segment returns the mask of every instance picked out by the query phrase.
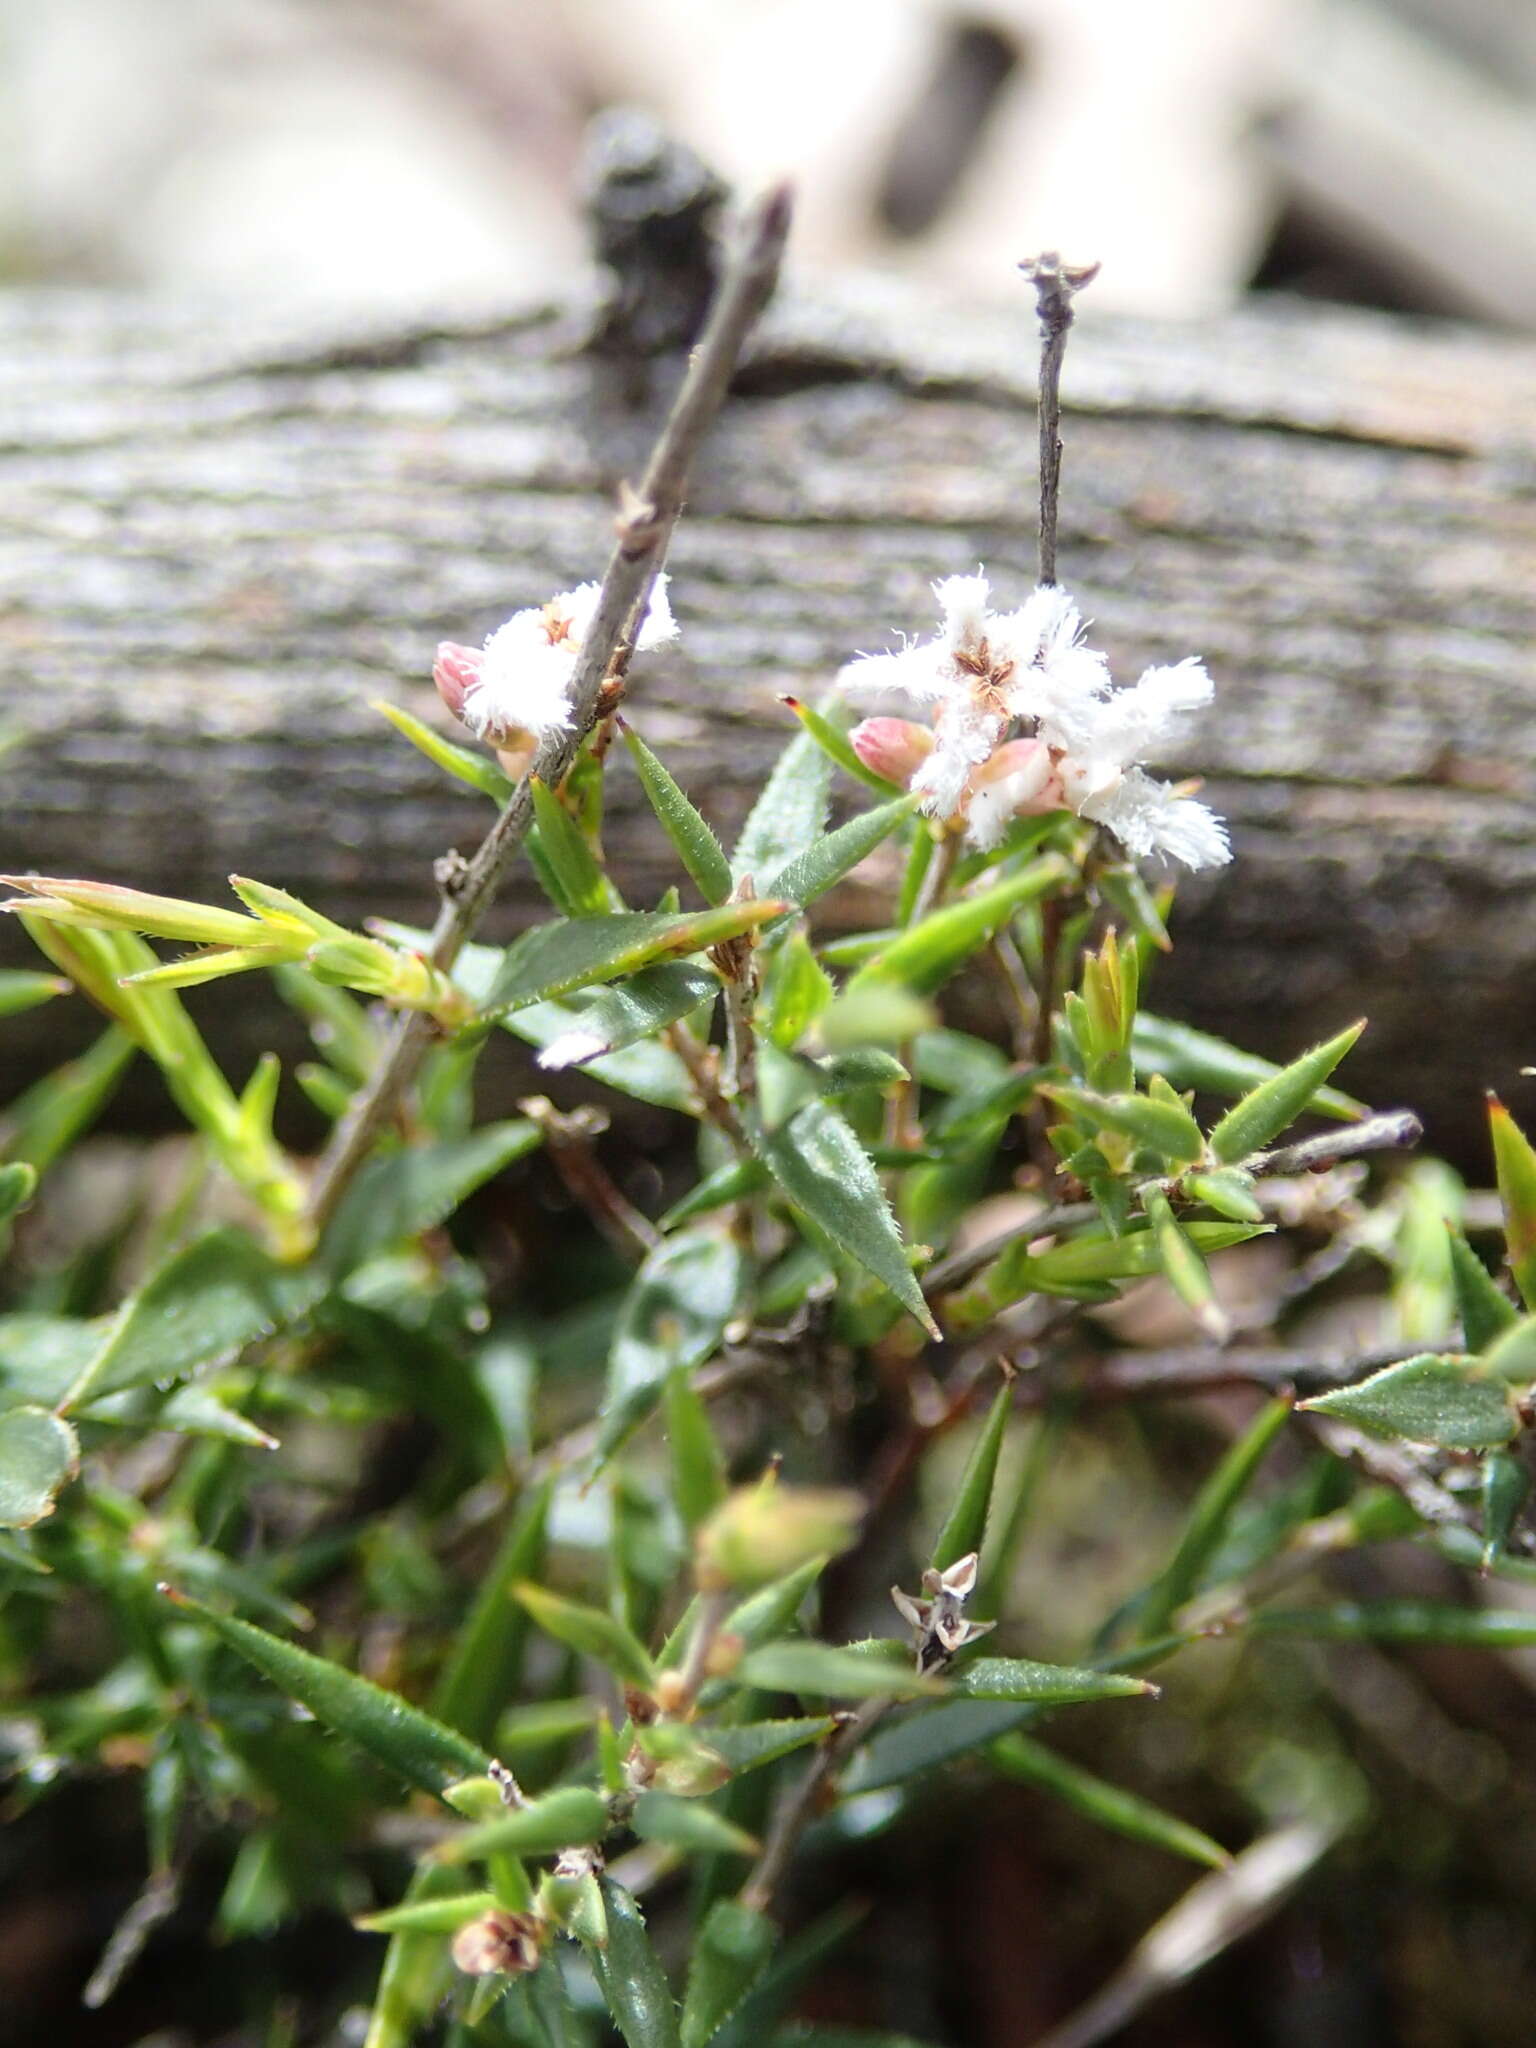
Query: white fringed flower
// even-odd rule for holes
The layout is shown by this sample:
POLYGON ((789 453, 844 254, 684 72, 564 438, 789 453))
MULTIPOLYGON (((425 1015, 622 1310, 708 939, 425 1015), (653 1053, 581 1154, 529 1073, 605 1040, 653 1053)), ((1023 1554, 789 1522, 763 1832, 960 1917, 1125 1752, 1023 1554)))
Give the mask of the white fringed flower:
MULTIPOLYGON (((877 709, 895 699, 931 716, 933 744, 924 750, 914 728, 904 751, 916 764, 909 783, 930 817, 965 819, 969 843, 986 851, 1000 843, 1012 818, 1064 806, 1108 828, 1135 857, 1164 854, 1194 868, 1220 864, 1231 856, 1222 822, 1185 792, 1149 778, 1136 763, 1165 740, 1179 718, 1210 701, 1212 684, 1198 659, 1149 669, 1134 686, 1114 691, 1105 658, 1083 643, 1083 625, 1075 602, 1057 586, 1039 586, 1016 612, 995 614, 988 611, 989 583, 981 572, 935 583, 943 621, 934 637, 887 655, 861 657, 840 671, 838 686, 856 701, 877 709)), ((883 761, 898 758, 894 720, 876 719, 859 728, 872 754, 878 737, 883 761)))
MULTIPOLYGON (((521 732, 538 742, 554 732, 570 729, 572 721, 570 690, 585 634, 590 627, 599 594, 599 585, 587 582, 536 607, 517 612, 487 638, 473 681, 464 689, 460 717, 477 735, 499 741, 521 732)), ((670 609, 664 575, 657 578, 636 644, 643 651, 676 638, 679 631, 670 609)))

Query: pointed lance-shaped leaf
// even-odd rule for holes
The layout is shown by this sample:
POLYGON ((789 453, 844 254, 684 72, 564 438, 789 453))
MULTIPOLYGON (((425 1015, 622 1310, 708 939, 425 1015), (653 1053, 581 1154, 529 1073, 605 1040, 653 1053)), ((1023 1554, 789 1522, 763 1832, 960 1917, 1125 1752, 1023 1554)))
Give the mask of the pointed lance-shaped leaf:
POLYGON ((1211 1131, 1208 1144, 1213 1157, 1222 1164, 1239 1164, 1270 1144, 1294 1122, 1358 1039, 1365 1026, 1363 1019, 1303 1054, 1254 1089, 1233 1106, 1211 1131))
POLYGON ((815 843, 824 831, 833 765, 808 732, 801 731, 783 750, 749 815, 731 858, 733 878, 771 874, 815 843))
POLYGON ((1329 1416, 1373 1433, 1456 1450, 1486 1449, 1512 1441, 1520 1426, 1514 1392, 1476 1358, 1453 1354, 1426 1354, 1380 1370, 1360 1382, 1301 1402, 1300 1409, 1329 1416))
POLYGON ((789 1639, 767 1644, 749 1653, 733 1675, 736 1682, 769 1691, 839 1698, 908 1697, 943 1694, 945 1682, 916 1672, 909 1662, 897 1655, 868 1655, 854 1649, 800 1639, 789 1639))
POLYGON ((612 1823, 607 1800, 587 1787, 565 1785, 447 1837, 432 1852, 437 1861, 459 1864, 498 1855, 539 1856, 600 1840, 612 1823))
POLYGON ((1466 1350, 1480 1353, 1519 1320, 1519 1312, 1498 1285, 1459 1229, 1448 1225, 1453 1286, 1466 1350))
POLYGON ((1510 1269, 1526 1307, 1536 1311, 1536 1150, 1496 1096, 1489 1095, 1489 1117, 1498 1186, 1503 1208, 1510 1269))
POLYGON ((424 1898, 408 1901, 394 1907, 354 1918, 353 1925, 363 1932, 389 1934, 406 1931, 453 1934, 462 1925, 494 1909, 499 1902, 490 1891, 474 1891, 437 1898, 424 1898))
POLYGON ((508 948, 483 1015, 497 1020, 508 1012, 602 982, 617 980, 662 959, 703 951, 780 916, 793 905, 775 899, 752 900, 702 912, 671 915, 652 912, 612 913, 554 922, 533 928, 508 948))
POLYGON ((1491 1569, 1505 1551, 1530 1497, 1533 1478, 1523 1459, 1508 1450, 1494 1450, 1483 1459, 1482 1487, 1483 1545, 1480 1565, 1485 1572, 1491 1569))
POLYGON ((890 798, 900 794, 900 785, 877 772, 860 759, 846 733, 833 724, 823 713, 794 696, 784 695, 780 700, 796 717, 806 732, 832 761, 849 775, 885 798, 890 798))
POLYGON ((516 786, 490 759, 446 739, 402 707, 381 699, 371 700, 369 708, 378 712, 427 758, 446 773, 501 805, 506 805, 516 786))
POLYGON ((1249 1626, 1258 1632, 1311 1637, 1328 1640, 1503 1650, 1536 1646, 1536 1617, 1529 1613, 1402 1599, 1339 1606, 1292 1609, 1260 1609, 1249 1618, 1249 1626))
POLYGON ((530 794, 540 847, 566 914, 579 918, 623 909, 617 893, 560 798, 537 776, 530 778, 530 794))
POLYGON ((968 1700, 1015 1701, 1053 1705, 1155 1694, 1158 1688, 1146 1681, 1126 1674, 1052 1665, 1032 1660, 977 1657, 954 1672, 949 1682, 954 1693, 968 1700))
POLYGON ((1204 1150, 1204 1139, 1192 1114, 1180 1103, 1127 1093, 1103 1095, 1087 1090, 1060 1086, 1043 1088, 1040 1092, 1084 1119, 1095 1129, 1107 1129, 1124 1135, 1160 1154, 1172 1169, 1197 1160, 1204 1150))
POLYGON ((663 1413, 672 1469, 672 1496, 682 1523, 691 1534, 724 1499, 728 1488, 724 1458, 705 1405, 694 1388, 687 1367, 679 1365, 669 1371, 664 1382, 663 1413))
POLYGON ((606 1612, 567 1599, 529 1583, 519 1583, 513 1591, 543 1632, 605 1666, 621 1683, 647 1689, 655 1682, 655 1670, 649 1655, 623 1622, 606 1612))
POLYGON ((507 1701, 518 1694, 524 1646, 529 1628, 528 1611, 512 1598, 512 1587, 539 1572, 544 1561, 553 1479, 535 1489, 512 1519, 501 1546, 485 1574, 431 1698, 432 1712, 476 1741, 490 1741, 507 1701))
POLYGON ((608 1937, 606 1948, 588 1947, 587 1954, 610 2014, 628 2048, 681 2048, 677 2012, 667 1980, 645 1928, 643 1915, 629 1890, 608 1877, 602 1880, 602 1894, 607 1913, 608 1937))
POLYGON ((940 908, 896 936, 854 975, 845 994, 852 996, 871 984, 897 983, 920 995, 932 994, 1019 909, 1069 878, 1070 870, 1058 856, 1046 856, 988 888, 940 908))
POLYGON ((971 1450, 951 1508, 935 1542, 930 1562, 935 1570, 944 1571, 961 1558, 981 1550, 987 1526, 1001 1450, 1012 1410, 1014 1390, 1011 1379, 1005 1379, 971 1450))
POLYGON ((550 1040, 540 1053, 538 1063, 546 1071, 587 1064, 643 1040, 651 1039, 719 994, 720 976, 702 963, 672 961, 645 968, 622 982, 578 996, 579 1019, 569 1031, 550 1040))
POLYGON ((454 1782, 487 1772, 491 1760, 481 1748, 406 1701, 348 1669, 317 1656, 236 1617, 222 1614, 168 1586, 160 1588, 181 1609, 191 1614, 327 1728, 353 1742, 405 1781, 440 1798, 454 1782))
POLYGON ((623 735, 648 800, 680 860, 702 896, 710 905, 724 905, 732 891, 731 865, 713 831, 660 760, 629 725, 620 720, 623 735))
POLYGON ((686 1987, 681 2026, 682 2048, 706 2048, 762 1974, 778 1940, 778 1929, 767 1917, 731 1898, 720 1898, 713 1904, 695 1940, 686 1987))
POLYGON ((1101 1826, 1128 1838, 1214 1868, 1226 1868, 1232 1857, 1204 1832, 1160 1809, 1137 1794, 1099 1778, 1017 1730, 992 1745, 987 1758, 1002 1775, 1040 1789, 1101 1826))
POLYGON ((813 903, 871 853, 916 810, 917 797, 903 796, 876 809, 860 814, 830 834, 820 838, 773 874, 765 886, 765 895, 784 898, 803 907, 813 903))
POLYGON ((875 1169, 846 1119, 827 1102, 811 1102, 777 1130, 758 1133, 755 1147, 788 1197, 828 1239, 881 1282, 932 1336, 939 1332, 911 1269, 875 1169))
POLYGON ((640 1839, 654 1841, 697 1852, 749 1856, 757 1854, 761 1846, 756 1838, 704 1802, 653 1789, 641 1793, 634 1807, 631 1824, 640 1839))
MULTIPOLYGON (((1237 1097, 1253 1090, 1283 1071, 1274 1063, 1243 1051, 1216 1037, 1187 1025, 1139 1009, 1132 1025, 1131 1050, 1137 1075, 1163 1074, 1176 1088, 1192 1088, 1223 1097, 1237 1097)), ((1326 1086, 1319 1088, 1306 1105, 1307 1112, 1341 1121, 1354 1121, 1366 1114, 1366 1105, 1336 1089, 1326 1086)))
POLYGON ((1248 1490, 1275 1439, 1284 1428, 1290 1413, 1290 1402, 1278 1398, 1264 1406, 1240 1438, 1228 1450, 1197 1495, 1171 1560, 1149 1589, 1137 1615, 1139 1638, 1145 1642, 1164 1633, 1175 1613, 1197 1589, 1206 1568, 1227 1531, 1235 1509, 1248 1490))
POLYGON ((1218 1304, 1209 1268, 1175 1217, 1166 1195, 1160 1187, 1148 1186, 1142 1192, 1142 1201, 1156 1241, 1159 1266, 1171 1289, 1209 1337, 1220 1343, 1230 1332, 1229 1320, 1218 1304))
POLYGON ((29 970, 2 969, 0 973, 0 1019, 19 1014, 72 990, 73 984, 62 976, 45 974, 29 970))

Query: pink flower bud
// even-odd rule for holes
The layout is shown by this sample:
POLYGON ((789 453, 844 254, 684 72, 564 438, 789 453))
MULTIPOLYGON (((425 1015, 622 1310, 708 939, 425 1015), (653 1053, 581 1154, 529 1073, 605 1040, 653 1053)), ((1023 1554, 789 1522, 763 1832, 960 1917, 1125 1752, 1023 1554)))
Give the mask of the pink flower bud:
POLYGON ((483 651, 445 640, 438 646, 433 672, 433 679, 443 703, 456 718, 462 719, 465 696, 477 683, 484 656, 483 651))
POLYGON ((849 735, 850 744, 860 761, 875 773, 902 787, 906 787, 933 749, 935 735, 927 728, 896 717, 882 716, 863 720, 849 735))
POLYGON ((1066 798, 1048 746, 1037 737, 1011 741, 996 749, 974 772, 969 785, 971 794, 1007 781, 1009 799, 1015 815, 1042 813, 1064 807, 1066 798))

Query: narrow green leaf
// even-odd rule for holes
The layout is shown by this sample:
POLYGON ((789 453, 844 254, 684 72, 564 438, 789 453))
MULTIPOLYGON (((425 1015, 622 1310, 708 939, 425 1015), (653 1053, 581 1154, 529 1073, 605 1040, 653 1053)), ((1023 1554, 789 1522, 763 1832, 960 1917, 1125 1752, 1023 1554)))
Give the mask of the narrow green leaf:
POLYGON ((767 896, 783 898, 804 907, 815 901, 867 857, 914 812, 918 798, 905 795, 874 810, 859 815, 829 835, 822 836, 773 874, 762 892, 767 896))
POLYGON ((955 1671, 950 1682, 952 1691, 962 1698, 981 1701, 1016 1701, 1055 1705, 1155 1693, 1157 1688, 1144 1680, 1118 1673, 1046 1664, 1029 1659, 976 1658, 955 1671))
POLYGON ((469 1921, 493 1910, 498 1903, 494 1894, 488 1891, 473 1891, 440 1898, 426 1898, 408 1901, 394 1907, 356 1917, 353 1923, 361 1932, 384 1934, 414 1931, 451 1935, 469 1921))
POLYGON ((599 1793, 584 1787, 566 1785, 449 1836, 431 1852, 437 1861, 457 1865, 500 1855, 539 1856, 600 1840, 612 1824, 607 1802, 599 1793))
POLYGON ((1218 1123, 1209 1135, 1210 1154, 1222 1164, 1239 1164, 1267 1146, 1306 1110, 1316 1093, 1358 1039, 1364 1028, 1364 1019, 1309 1050, 1244 1096, 1218 1123))
POLYGON ((3 1150, 9 1161, 30 1164, 41 1174, 77 1140, 101 1112, 140 1048, 125 1028, 114 1023, 81 1056, 52 1070, 11 1102, 5 1114, 3 1150))
POLYGON ((707 1732, 708 1747, 735 1776, 776 1761, 795 1750, 823 1739, 836 1725, 830 1715, 781 1719, 711 1727, 707 1732))
MULTIPOLYGON (((700 1113, 694 1084, 683 1061, 670 1048, 653 1040, 640 1040, 611 1053, 582 1062, 583 1072, 621 1093, 669 1109, 696 1115, 700 1113)), ((497 1020, 502 1028, 527 1043, 545 1050, 581 1032, 588 1007, 595 998, 594 992, 580 992, 567 1003, 540 1003, 497 1020)))
POLYGON ((1370 1432, 1458 1450, 1483 1449, 1512 1441, 1520 1426, 1511 1390, 1477 1360, 1456 1354, 1426 1354, 1383 1369, 1360 1382, 1299 1403, 1301 1409, 1334 1417, 1370 1432))
POLYGON ((973 1446, 952 1506, 935 1543, 930 1561, 939 1572, 982 1547, 988 1520, 1000 1453, 1013 1407, 1014 1391, 1011 1380, 1004 1380, 973 1446))
POLYGON ((527 1611, 512 1598, 512 1587, 542 1569, 553 1480, 536 1489, 512 1521, 501 1546, 484 1577, 471 1611, 456 1637, 453 1651, 432 1695, 432 1711, 439 1718, 475 1741, 490 1743, 506 1700, 516 1698, 528 1625, 527 1611))
POLYGON ((993 1741, 1034 1717, 1040 1709, 1030 1702, 960 1698, 907 1714, 878 1728, 856 1756, 841 1780, 848 1797, 925 1776, 942 1764, 993 1741))
POLYGON ((1216 1210, 1222 1218, 1258 1224, 1263 1222, 1264 1211, 1252 1191, 1254 1183, 1251 1176, 1235 1168, 1222 1168, 1208 1173, 1189 1173, 1182 1177, 1181 1187, 1189 1198, 1216 1210))
POLYGON ((1501 1289, 1468 1243, 1462 1232, 1451 1226, 1449 1236, 1452 1277, 1465 1346, 1470 1352, 1481 1352, 1519 1320, 1519 1312, 1501 1289))
POLYGON ((551 1071, 586 1064, 654 1036, 695 1011, 720 993, 720 976, 704 965, 685 962, 669 962, 644 969, 618 984, 585 994, 580 1001, 580 1018, 571 1031, 546 1043, 538 1065, 551 1071))
POLYGON ((715 1230, 701 1229, 670 1238, 650 1252, 629 1288, 614 1336, 600 1421, 599 1456, 606 1459, 656 1402, 670 1370, 691 1371, 714 1354, 737 1307, 743 1274, 742 1250, 735 1240, 715 1230))
POLYGON ((891 797, 899 793, 899 786, 867 766, 856 753, 847 735, 815 708, 792 696, 785 696, 780 699, 792 712, 805 730, 831 761, 855 779, 884 797, 891 797))
POLYGON ((647 1790, 639 1796, 631 1819, 635 1833, 642 1839, 666 1843, 690 1851, 748 1856, 756 1854, 761 1847, 756 1838, 698 1799, 686 1799, 665 1791, 647 1790))
POLYGON ((656 755, 633 730, 621 721, 624 738, 651 806, 691 879, 709 905, 722 905, 729 898, 732 886, 731 866, 715 834, 656 755))
POLYGON ((945 1692, 945 1683, 919 1673, 900 1655, 868 1654, 852 1647, 839 1647, 793 1637, 752 1650, 732 1674, 736 1683, 769 1691, 844 1698, 909 1697, 945 1692))
POLYGON ((705 2048, 762 1975, 777 1942, 778 1932, 771 1920, 734 1900, 724 1897, 715 1902, 697 1935, 689 1970, 681 2024, 682 2048, 705 2048))
MULTIPOLYGON (((1136 1072, 1141 1078, 1156 1073, 1164 1075, 1176 1088, 1193 1088, 1227 1098, 1244 1094, 1279 1076, 1283 1069, 1257 1055, 1245 1053, 1218 1038, 1184 1024, 1139 1010, 1132 1025, 1131 1050, 1136 1072)), ((1304 1106, 1309 1113, 1350 1122, 1366 1114, 1366 1105, 1334 1088, 1321 1086, 1304 1106)))
POLYGON ((321 1658, 240 1619, 217 1612, 169 1587, 161 1588, 180 1609, 191 1614, 265 1676, 278 1689, 305 1707, 322 1725, 354 1743, 407 1782, 440 1798, 447 1787, 466 1777, 485 1773, 491 1760, 482 1749, 406 1701, 341 1666, 321 1658))
POLYGON ((1005 1776, 1044 1791, 1096 1823, 1125 1837, 1214 1868, 1226 1868, 1232 1860, 1228 1853, 1199 1829, 1168 1814, 1140 1796, 1100 1779, 1019 1731, 1001 1738, 989 1751, 989 1761, 1005 1776))
POLYGON ((1128 1093, 1102 1095, 1086 1089, 1055 1087, 1041 1091, 1097 1129, 1105 1129, 1122 1134, 1158 1153, 1172 1170, 1201 1158, 1205 1141, 1196 1120, 1181 1103, 1128 1093))
POLYGON ((590 1947, 587 1952, 609 2011, 628 2048, 681 2048, 677 2012, 668 1983, 647 1933, 642 1913, 629 1891, 609 1877, 602 1880, 602 1894, 608 1918, 608 1942, 605 1949, 590 1947))
POLYGON ((538 776, 530 779, 531 798, 542 854, 555 877, 566 914, 581 917, 623 910, 622 900, 562 801, 538 776))
POLYGON ((757 1133, 754 1145, 787 1196, 835 1246, 854 1259, 887 1288, 932 1336, 939 1333, 909 1264, 875 1169, 847 1121, 827 1102, 813 1102, 777 1130, 757 1133))
POLYGON ((205 1383, 179 1386, 160 1407, 157 1419, 159 1425, 183 1434, 203 1436, 265 1450, 278 1448, 278 1439, 260 1428, 221 1399, 216 1391, 205 1383))
POLYGON ((1532 1475, 1520 1455, 1496 1449, 1483 1458, 1482 1489, 1483 1546, 1480 1561, 1481 1569, 1488 1572, 1504 1553, 1529 1500, 1532 1488, 1532 1475))
POLYGON ((26 970, 0 969, 0 1019, 23 1013, 58 996, 72 992, 72 983, 63 977, 26 970))
POLYGON ((989 940, 1023 905, 1036 900, 1067 879, 1070 871, 1059 857, 1049 855, 986 889, 945 906, 899 934, 855 973, 847 988, 851 995, 872 984, 895 982, 920 995, 932 994, 948 980, 972 953, 989 940))
POLYGON ((515 785, 493 762, 485 756, 450 742, 402 707, 376 698, 369 704, 427 758, 451 776, 504 806, 513 793, 515 785))
POLYGON ((1250 1486, 1272 1443, 1283 1429, 1290 1414, 1290 1403, 1278 1398, 1262 1408, 1242 1436, 1228 1450, 1198 1494, 1173 1555, 1161 1575, 1153 1582, 1138 1612, 1138 1636, 1144 1642, 1165 1633, 1177 1609, 1193 1594, 1227 1529, 1234 1510, 1250 1486))
POLYGON ((749 815, 732 857, 733 878, 773 873, 813 844, 824 831, 833 765, 809 733, 802 731, 784 749, 749 815))
POLYGON ((70 1425, 45 1408, 23 1404, 0 1413, 0 1528, 28 1528, 52 1514, 58 1492, 74 1477, 79 1465, 79 1444, 70 1425))
POLYGON ((1482 1354, 1480 1363, 1487 1376, 1524 1390, 1536 1385, 1536 1317, 1519 1317, 1493 1339, 1482 1354))
POLYGON ((1536 1310, 1536 1151, 1497 1097, 1489 1096, 1489 1118, 1498 1187, 1503 1207, 1510 1269, 1527 1309, 1536 1310))
POLYGON ((799 1933, 791 1936, 732 2017, 728 2019, 716 2035, 710 2048, 761 2048, 793 2000, 866 1915, 866 1905, 845 1900, 799 1933))
POLYGON ((1151 1185, 1142 1191, 1142 1202, 1156 1241, 1160 1270, 1171 1288, 1208 1336, 1219 1342, 1227 1336, 1230 1327, 1228 1319, 1217 1303, 1212 1279, 1202 1257, 1174 1216, 1165 1192, 1151 1185))
MULTIPOLYGON (((1032 1255, 1027 1231, 989 1266, 967 1290, 949 1298, 944 1312, 951 1334, 965 1334, 1032 1292, 1071 1295, 1116 1281, 1149 1276, 1162 1270, 1157 1239, 1150 1231, 1133 1227, 1115 1238, 1100 1230, 1090 1231, 1032 1255)), ((1266 1233, 1260 1226, 1197 1220, 1183 1226, 1186 1237, 1199 1252, 1208 1254, 1266 1233)))
MULTIPOLYGON (((446 1992, 452 1969, 447 1946, 439 1933, 408 1929, 391 1934, 370 2017, 363 2048, 415 2048, 446 1992)), ((413 1874, 404 1905, 424 1904, 451 1895, 461 1880, 457 1872, 438 1866, 420 1863, 413 1874)))
POLYGON ((483 1016, 497 1021, 514 1009, 551 999, 593 984, 620 979, 665 958, 697 953, 778 917, 793 906, 767 898, 699 912, 672 915, 650 912, 615 913, 555 921, 533 928, 508 948, 483 1016))
POLYGON ((602 1664, 623 1683, 647 1689, 654 1683, 655 1671, 648 1654, 626 1626, 609 1613, 564 1598, 530 1583, 517 1584, 515 1594, 544 1633, 602 1664))
POLYGON ((317 1267, 287 1267, 270 1258, 245 1232, 231 1227, 212 1231, 171 1256, 125 1304, 111 1324, 102 1343, 64 1399, 68 1407, 132 1386, 169 1383, 285 1327, 308 1312, 323 1297, 329 1281, 317 1267))
POLYGON ((1250 1616, 1249 1626, 1259 1633, 1308 1636, 1328 1640, 1503 1650, 1536 1646, 1536 1615, 1404 1599, 1352 1605, 1296 1609, 1263 1609, 1250 1616))
POLYGON ((792 1051, 828 1007, 834 993, 832 981, 820 964, 803 930, 793 929, 774 951, 757 1013, 757 1023, 770 1042, 785 1052, 792 1051))
POLYGON ((703 1523, 728 1492, 725 1462, 705 1405, 694 1389, 687 1366, 675 1366, 666 1376, 663 1399, 665 1428, 671 1456, 673 1498, 684 1527, 691 1532, 703 1523))
POLYGON ((756 1159, 731 1160, 707 1176, 668 1210, 659 1221, 658 1228, 667 1236, 680 1226, 753 1194, 769 1183, 771 1177, 763 1164, 756 1159))
POLYGON ((364 1166, 337 1210, 321 1246, 320 1259, 332 1275, 345 1275, 369 1257, 438 1226, 477 1188, 540 1144, 540 1132, 533 1122, 519 1119, 483 1126, 468 1137, 424 1145, 376 1157, 364 1166))

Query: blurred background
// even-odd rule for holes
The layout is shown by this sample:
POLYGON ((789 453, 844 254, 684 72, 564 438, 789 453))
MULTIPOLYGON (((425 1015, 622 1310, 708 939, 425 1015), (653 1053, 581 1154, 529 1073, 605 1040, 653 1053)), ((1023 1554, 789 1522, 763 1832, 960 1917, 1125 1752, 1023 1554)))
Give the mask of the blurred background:
POLYGON ((209 288, 370 308, 496 301, 566 275, 585 252, 571 193, 587 119, 615 101, 646 106, 739 189, 788 172, 799 185, 798 255, 809 265, 876 264, 981 293, 1012 287, 998 254, 1051 245, 1104 263, 1094 307, 1168 317, 1216 312, 1252 288, 1278 287, 1382 306, 1536 327, 1536 6, 1523 0, 804 0, 0 0, 0 273, 11 281, 209 288))

